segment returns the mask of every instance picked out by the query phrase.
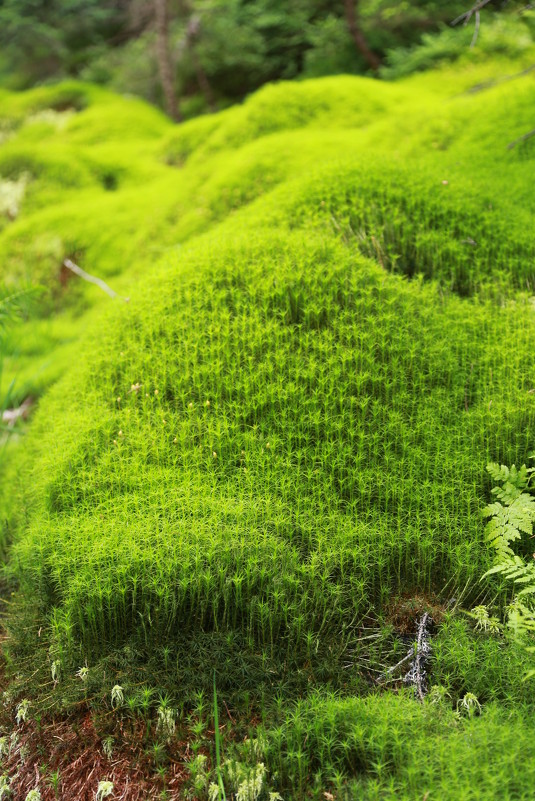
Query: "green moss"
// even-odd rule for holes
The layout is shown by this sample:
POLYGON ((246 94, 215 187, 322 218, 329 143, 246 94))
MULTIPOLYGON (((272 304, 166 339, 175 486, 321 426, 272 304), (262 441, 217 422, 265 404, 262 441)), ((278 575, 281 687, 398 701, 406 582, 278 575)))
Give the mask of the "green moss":
MULTIPOLYGON (((109 670, 125 672, 125 683, 141 675, 189 700, 199 687, 210 687, 214 662, 227 699, 248 691, 256 701, 327 686, 345 698, 309 699, 281 724, 289 748, 275 744, 269 763, 295 798, 339 784, 348 797, 418 798, 432 786, 447 799, 454 765, 466 798, 513 797, 513 781, 496 790, 499 773, 487 760, 473 781, 482 783, 479 795, 470 789, 470 743, 515 736, 527 749, 531 734, 520 705, 529 702, 520 653, 498 641, 479 637, 453 617, 437 633, 432 674, 451 691, 453 706, 468 691, 490 705, 488 715, 459 724, 451 709, 423 709, 405 697, 354 698, 371 690, 371 668, 382 671, 404 645, 400 639, 363 651, 361 627, 385 618, 393 596, 416 592, 448 599, 464 589, 463 603, 479 600, 479 578, 489 565, 480 512, 488 490, 486 462, 522 463, 533 446, 535 318, 532 297, 535 287, 529 148, 506 146, 532 126, 533 86, 529 79, 500 82, 472 94, 464 91, 523 64, 484 64, 426 74, 392 85, 347 76, 267 87, 239 107, 176 127, 143 104, 76 83, 5 97, 6 139, 0 147, 0 174, 13 181, 29 176, 17 219, 2 222, 0 254, 6 281, 37 280, 47 288, 40 321, 25 324, 11 340, 7 376, 18 374, 19 398, 48 390, 3 483, 3 547, 10 550, 10 572, 31 602, 44 647, 35 649, 12 615, 13 645, 44 683, 55 658, 71 676, 86 659, 99 691, 108 692, 109 670), (61 272, 66 256, 109 283, 129 304, 61 272), (47 108, 66 116, 27 117, 47 108), (502 708, 519 707, 509 721, 502 708)), ((524 798, 532 773, 524 771, 517 797, 524 798)))
POLYGON ((474 801, 490 798, 527 801, 531 797, 533 777, 533 727, 530 708, 520 707, 514 713, 506 713, 496 705, 490 705, 481 716, 458 720, 447 705, 420 704, 405 695, 400 696, 341 699, 330 696, 313 696, 287 713, 279 726, 267 731, 269 763, 275 769, 280 788, 290 798, 303 798, 307 791, 315 798, 323 798, 326 786, 340 797, 348 799, 395 799, 414 800, 427 796, 443 799, 474 801), (348 785, 343 780, 348 773, 358 777, 348 785))
POLYGON ((94 654, 111 641, 121 647, 136 630, 139 614, 152 621, 145 637, 160 643, 182 630, 241 629, 267 648, 279 649, 286 638, 296 651, 323 629, 338 639, 374 604, 376 608, 405 586, 437 591, 450 580, 460 585, 477 579, 487 566, 477 502, 485 487, 481 467, 497 448, 503 461, 520 461, 530 444, 526 427, 534 408, 526 378, 535 323, 530 305, 501 309, 441 295, 435 286, 404 282, 332 240, 269 233, 239 240, 211 237, 185 250, 176 266, 166 265, 145 285, 143 295, 109 316, 95 348, 91 337, 77 368, 50 396, 27 444, 33 471, 34 523, 15 546, 22 579, 42 588, 43 609, 60 608, 68 615, 77 637, 94 654))
POLYGON ((483 704, 493 700, 513 702, 517 704, 529 703, 532 699, 533 688, 530 682, 522 681, 525 670, 525 651, 520 647, 508 644, 502 637, 473 632, 463 619, 446 619, 434 643, 433 682, 448 687, 454 697, 461 697, 468 692, 473 692, 483 704))

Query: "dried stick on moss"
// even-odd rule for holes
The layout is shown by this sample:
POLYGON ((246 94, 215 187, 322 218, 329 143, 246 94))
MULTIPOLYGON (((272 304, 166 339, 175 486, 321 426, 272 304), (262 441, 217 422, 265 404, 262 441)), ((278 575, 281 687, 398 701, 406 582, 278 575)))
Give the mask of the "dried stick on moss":
POLYGON ((25 420, 28 418, 33 402, 28 396, 19 407, 11 409, 5 409, 2 413, 2 422, 12 428, 19 419, 25 420))
POLYGON ((466 25, 474 15, 478 14, 479 11, 491 2, 491 0, 481 0, 476 3, 467 11, 460 15, 450 23, 453 27, 461 22, 466 25))
POLYGON ((526 141, 534 136, 535 136, 535 129, 532 130, 513 141, 507 145, 507 149, 513 149, 516 145, 526 141))
POLYGON ((410 669, 404 678, 405 682, 414 686, 417 695, 420 701, 423 701, 427 690, 426 681, 426 662, 431 650, 429 639, 429 632, 427 626, 431 619, 427 612, 422 617, 419 623, 417 641, 415 645, 415 653, 410 669))
POLYGON ((475 24, 474 33, 471 41, 470 48, 474 47, 478 38, 480 26, 480 10, 489 4, 492 0, 480 0, 470 9, 452 21, 451 25, 455 26, 461 21, 465 27, 474 15, 475 17, 475 24))
MULTIPOLYGON (((91 275, 76 264, 70 259, 66 258, 63 263, 64 266, 87 282, 92 283, 96 285, 112 298, 121 297, 101 279, 91 275)), ((120 298, 126 302, 129 302, 129 298, 120 298)))

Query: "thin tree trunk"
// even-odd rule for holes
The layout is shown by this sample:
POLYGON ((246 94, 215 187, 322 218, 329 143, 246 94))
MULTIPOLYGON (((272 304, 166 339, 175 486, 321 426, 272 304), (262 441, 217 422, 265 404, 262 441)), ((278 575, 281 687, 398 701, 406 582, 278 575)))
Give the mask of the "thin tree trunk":
POLYGON ((200 36, 202 20, 200 14, 196 14, 190 17, 185 36, 183 50, 189 50, 196 74, 199 87, 204 94, 211 111, 215 111, 215 100, 211 85, 205 72, 196 50, 196 42, 200 36))
POLYGON ((376 72, 381 65, 381 61, 377 54, 372 51, 367 43, 359 24, 357 14, 358 0, 344 0, 346 20, 349 31, 355 43, 356 47, 371 68, 376 72))
POLYGON ((174 89, 173 70, 169 48, 168 33, 168 21, 167 0, 154 0, 154 4, 157 36, 157 56, 162 87, 164 93, 167 112, 175 121, 180 121, 181 118, 174 89))
POLYGON ((195 44, 193 42, 190 49, 192 61, 195 69, 199 87, 204 94, 211 112, 215 111, 215 103, 214 94, 210 83, 201 63, 195 48, 195 44))

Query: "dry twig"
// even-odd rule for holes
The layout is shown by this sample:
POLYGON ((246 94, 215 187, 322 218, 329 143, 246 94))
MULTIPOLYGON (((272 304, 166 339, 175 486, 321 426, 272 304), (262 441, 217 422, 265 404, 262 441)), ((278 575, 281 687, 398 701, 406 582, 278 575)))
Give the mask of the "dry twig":
MULTIPOLYGON (((91 275, 76 264, 71 259, 66 258, 63 263, 64 266, 72 272, 80 277, 84 280, 97 286, 112 298, 121 297, 101 279, 91 275)), ((128 303, 129 298, 126 298, 121 299, 128 303)))
POLYGON ((6 424, 9 427, 13 427, 19 419, 25 420, 28 418, 33 401, 30 397, 27 397, 19 407, 11 409, 4 410, 2 414, 2 422, 6 424))
POLYGON ((521 143, 535 136, 535 129, 533 129, 520 137, 516 139, 507 145, 507 149, 513 149, 516 145, 521 143))
POLYGON ((420 701, 423 701, 427 690, 426 662, 431 651, 429 639, 429 631, 427 627, 431 620, 429 614, 425 613, 422 617, 419 623, 417 641, 414 648, 414 657, 409 670, 403 679, 405 683, 410 684, 414 686, 416 694, 420 701))
POLYGON ((470 21, 472 17, 480 12, 480 10, 490 3, 493 0, 479 0, 472 8, 460 15, 455 19, 451 23, 452 26, 455 26, 461 22, 465 25, 470 21))

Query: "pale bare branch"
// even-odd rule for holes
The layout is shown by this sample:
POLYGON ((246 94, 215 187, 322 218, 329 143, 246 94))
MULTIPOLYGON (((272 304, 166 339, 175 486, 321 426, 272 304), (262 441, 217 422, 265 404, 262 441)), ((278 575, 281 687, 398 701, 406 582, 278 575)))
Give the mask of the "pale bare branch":
POLYGON ((510 143, 507 145, 507 149, 513 149, 517 145, 521 143, 526 141, 534 136, 535 136, 535 128, 510 143))
POLYGON ((112 298, 121 297, 122 300, 128 303, 129 299, 120 296, 101 279, 91 275, 76 264, 71 259, 66 258, 63 263, 64 266, 72 272, 80 277, 84 280, 97 286, 112 298))

